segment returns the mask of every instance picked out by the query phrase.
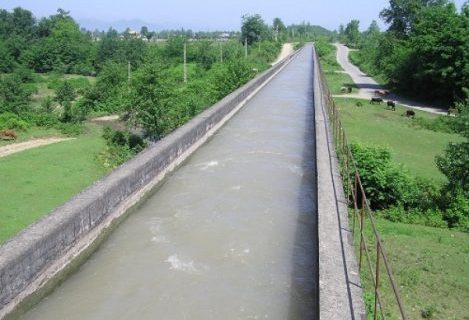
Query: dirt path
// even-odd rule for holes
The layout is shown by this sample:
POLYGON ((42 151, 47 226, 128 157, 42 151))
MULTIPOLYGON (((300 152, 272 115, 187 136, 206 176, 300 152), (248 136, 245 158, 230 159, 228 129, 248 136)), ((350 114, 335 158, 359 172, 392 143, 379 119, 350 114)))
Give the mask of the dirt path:
MULTIPOLYGON (((337 95, 337 97, 346 97, 367 99, 371 99, 371 97, 375 96, 374 91, 379 89, 383 89, 374 79, 364 73, 357 67, 350 62, 348 57, 350 49, 343 45, 336 43, 337 51, 337 61, 341 66, 351 77, 353 81, 358 87, 359 89, 357 94, 337 95)), ((406 107, 436 114, 444 115, 448 114, 445 108, 430 106, 430 105, 410 100, 391 93, 386 98, 386 100, 392 100, 406 107)))
POLYGON ((106 121, 114 121, 119 120, 119 115, 112 115, 108 116, 104 116, 91 119, 89 120, 93 122, 106 121))
POLYGON ((12 144, 0 147, 0 158, 19 152, 30 149, 42 146, 69 140, 76 139, 74 138, 63 138, 53 137, 51 138, 45 138, 30 140, 25 142, 17 143, 12 144))
POLYGON ((285 43, 284 45, 283 43, 282 49, 279 55, 275 61, 275 62, 272 63, 272 66, 275 65, 294 52, 294 48, 292 43, 285 43))

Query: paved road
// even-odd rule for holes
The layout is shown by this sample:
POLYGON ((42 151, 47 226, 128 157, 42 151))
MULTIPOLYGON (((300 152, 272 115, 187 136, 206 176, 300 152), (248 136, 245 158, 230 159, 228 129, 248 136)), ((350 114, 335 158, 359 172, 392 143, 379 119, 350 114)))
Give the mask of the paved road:
MULTIPOLYGON (((348 56, 350 49, 343 45, 336 43, 337 51, 337 61, 341 66, 351 77, 354 83, 358 86, 359 90, 358 94, 345 95, 341 95, 341 97, 354 97, 358 98, 369 99, 374 96, 374 91, 378 89, 383 89, 374 79, 364 73, 349 61, 348 56)), ((431 113, 445 115, 447 114, 447 110, 443 108, 435 107, 422 103, 410 100, 391 93, 387 98, 395 101, 403 106, 431 113)))

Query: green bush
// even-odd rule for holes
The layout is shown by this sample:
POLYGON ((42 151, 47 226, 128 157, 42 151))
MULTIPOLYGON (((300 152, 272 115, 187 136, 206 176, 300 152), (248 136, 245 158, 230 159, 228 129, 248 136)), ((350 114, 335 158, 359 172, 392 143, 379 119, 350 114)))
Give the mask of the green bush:
POLYGON ((106 141, 106 149, 98 155, 98 161, 105 167, 110 168, 114 168, 131 159, 136 154, 143 150, 146 146, 145 141, 138 135, 113 129, 109 127, 105 127, 103 131, 103 137, 106 141))
POLYGON ((448 222, 448 226, 460 229, 465 232, 469 232, 469 199, 465 193, 461 190, 452 190, 452 192, 445 195, 444 199, 446 200, 446 209, 443 213, 444 219, 448 222))
POLYGON ((393 222, 397 222, 409 224, 417 224, 434 227, 444 228, 448 228, 448 223, 444 219, 443 212, 437 209, 433 209, 423 210, 416 208, 406 209, 401 206, 394 206, 387 209, 381 210, 376 212, 376 214, 384 218, 393 222))
POLYGON ((361 178, 363 185, 372 209, 381 209, 388 208, 394 205, 401 205, 408 206, 417 201, 420 194, 416 181, 403 167, 398 166, 391 161, 391 153, 387 148, 381 147, 373 147, 356 144, 351 144, 351 150, 356 162, 361 178))
POLYGON ((334 51, 333 45, 328 42, 327 39, 321 38, 320 38, 315 41, 315 46, 318 54, 321 58, 326 56, 332 52, 333 51, 334 51))
POLYGON ((11 113, 8 112, 0 114, 0 129, 9 129, 24 130, 28 129, 31 125, 27 120, 21 119, 18 115, 11 113))
POLYGON ((77 136, 83 133, 84 131, 84 127, 81 123, 77 123, 65 122, 63 123, 59 123, 58 128, 59 129, 60 129, 63 134, 70 136, 77 136))

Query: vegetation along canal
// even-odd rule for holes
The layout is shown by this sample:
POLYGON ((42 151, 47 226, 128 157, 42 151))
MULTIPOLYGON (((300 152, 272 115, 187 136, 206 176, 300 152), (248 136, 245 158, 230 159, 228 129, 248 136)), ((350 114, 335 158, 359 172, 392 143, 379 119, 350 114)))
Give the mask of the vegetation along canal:
POLYGON ((316 218, 314 128, 312 93, 312 48, 308 45, 284 70, 265 87, 226 125, 160 186, 149 199, 118 228, 90 259, 51 294, 27 313, 20 319, 221 319, 314 319, 317 311, 316 218))

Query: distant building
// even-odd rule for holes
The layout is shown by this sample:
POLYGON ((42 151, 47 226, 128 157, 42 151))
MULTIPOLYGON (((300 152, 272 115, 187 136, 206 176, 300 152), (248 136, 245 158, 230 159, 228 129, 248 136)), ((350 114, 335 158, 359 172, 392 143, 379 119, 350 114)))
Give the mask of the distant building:
POLYGON ((231 36, 230 34, 225 32, 226 33, 222 33, 218 36, 218 40, 221 41, 227 41, 229 40, 231 36))

